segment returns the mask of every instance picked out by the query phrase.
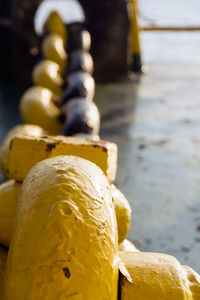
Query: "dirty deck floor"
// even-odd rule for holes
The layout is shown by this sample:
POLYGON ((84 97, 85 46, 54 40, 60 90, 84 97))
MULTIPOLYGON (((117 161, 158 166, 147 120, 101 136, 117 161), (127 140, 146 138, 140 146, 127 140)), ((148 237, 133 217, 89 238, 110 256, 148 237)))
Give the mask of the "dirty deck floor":
POLYGON ((149 72, 138 79, 118 85, 97 86, 96 102, 100 109, 102 116, 102 129, 101 134, 102 138, 117 142, 119 149, 119 159, 117 184, 127 197, 133 208, 132 225, 129 239, 136 242, 140 249, 145 251, 164 252, 171 254, 178 258, 182 264, 188 264, 200 273, 200 134, 200 57, 199 53, 200 45, 200 33, 142 33, 144 61, 149 65, 149 72))

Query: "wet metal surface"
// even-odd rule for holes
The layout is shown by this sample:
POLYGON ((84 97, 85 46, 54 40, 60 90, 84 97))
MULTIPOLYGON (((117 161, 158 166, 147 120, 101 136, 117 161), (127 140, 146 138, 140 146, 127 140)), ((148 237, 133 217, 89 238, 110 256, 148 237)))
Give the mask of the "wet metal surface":
MULTIPOLYGON (((96 101, 102 114, 102 138, 116 142, 119 147, 119 160, 117 184, 127 197, 133 208, 132 227, 129 237, 132 241, 136 241, 140 249, 145 251, 164 252, 174 255, 184 264, 192 266, 196 271, 200 272, 200 146, 200 56, 197 60, 198 47, 193 53, 196 59, 188 61, 187 46, 184 60, 184 49, 178 41, 176 35, 165 35, 165 41, 166 45, 173 41, 174 52, 182 51, 180 57, 175 56, 170 63, 170 54, 162 56, 163 52, 159 52, 159 38, 154 35, 151 46, 152 53, 154 48, 157 52, 157 59, 153 60, 149 53, 145 52, 145 59, 149 64, 149 73, 143 76, 140 80, 116 85, 97 86, 96 101)), ((149 49, 150 36, 146 32, 143 38, 143 49, 149 49)), ((191 46, 190 50, 194 51, 194 34, 190 38, 186 36, 191 46)))

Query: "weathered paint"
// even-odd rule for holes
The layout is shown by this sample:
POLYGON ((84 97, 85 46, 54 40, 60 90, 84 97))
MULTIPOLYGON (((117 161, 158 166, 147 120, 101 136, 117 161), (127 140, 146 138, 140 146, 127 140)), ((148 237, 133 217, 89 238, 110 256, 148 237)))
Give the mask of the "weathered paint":
POLYGON ((115 179, 117 166, 117 148, 116 144, 105 141, 92 141, 82 138, 75 137, 51 136, 45 136, 36 138, 28 137, 21 137, 13 139, 10 146, 9 155, 8 170, 10 177, 18 181, 23 181, 29 170, 38 162, 50 157, 61 155, 73 155, 81 157, 89 160, 97 165, 101 168, 111 182, 115 179))
POLYGON ((1 244, 6 247, 9 247, 10 239, 12 231, 14 220, 16 209, 17 202, 18 200, 21 187, 21 184, 14 181, 14 180, 10 180, 0 185, 0 244, 1 244))
POLYGON ((62 71, 66 68, 67 64, 67 54, 64 47, 64 43, 62 38, 58 34, 52 33, 50 34, 48 34, 44 39, 42 43, 42 51, 43 55, 47 60, 51 60, 57 63, 60 67, 61 71, 62 71))
POLYGON ((119 245, 119 251, 134 252, 139 252, 139 249, 130 241, 126 239, 119 245))
POLYGON ((51 134, 57 134, 61 131, 62 125, 59 120, 60 112, 59 108, 55 105, 53 101, 54 97, 53 93, 48 89, 40 86, 35 86, 28 89, 22 96, 20 102, 20 113, 21 117, 25 123, 31 123, 39 125, 51 134))
POLYGON ((7 258, 7 250, 3 248, 0 245, 0 299, 3 300, 2 296, 3 294, 4 280, 5 274, 5 270, 7 258))
POLYGON ((128 201, 123 194, 116 186, 112 184, 111 187, 112 192, 112 196, 115 207, 117 221, 118 231, 118 241, 120 245, 123 241, 124 241, 128 234, 130 229, 131 219, 131 209, 130 205, 128 201))
POLYGON ((128 271, 132 279, 133 283, 130 283, 122 274, 120 280, 121 296, 121 300, 170 300, 200 300, 200 276, 189 267, 183 266, 173 257, 165 254, 142 252, 120 252, 120 259, 128 271))
POLYGON ((57 299, 106 300, 117 300, 118 274, 118 248, 116 220, 109 182, 101 170, 94 164, 82 158, 71 156, 59 156, 39 162, 28 174, 23 184, 17 210, 16 220, 10 247, 6 271, 5 300, 12 299, 44 299, 53 300, 57 299))
POLYGON ((23 125, 22 124, 16 126, 9 131, 5 137, 2 143, 0 153, 0 162, 2 173, 3 173, 5 178, 8 179, 9 177, 9 175, 7 171, 8 158, 8 154, 10 145, 10 141, 15 137, 20 135, 25 136, 35 136, 33 137, 39 136, 45 133, 43 129, 40 127, 36 125, 27 124, 23 125))
POLYGON ((46 28, 49 32, 57 34, 61 36, 65 45, 67 42, 68 34, 62 19, 59 13, 55 11, 52 11, 47 20, 47 21, 45 25, 45 30, 46 28))
POLYGON ((64 83, 64 81, 61 75, 61 70, 59 65, 53 61, 49 60, 43 60, 39 62, 38 62, 33 69, 32 74, 32 79, 35 85, 44 87, 49 89, 55 94, 60 96, 63 92, 62 87, 64 83))
MULTIPOLYGON (((11 234, 15 216, 17 203, 21 187, 21 183, 15 182, 15 180, 10 180, 0 185, 0 244, 8 248, 10 243, 11 234)), ((133 243, 128 240, 124 240, 123 239, 125 235, 127 235, 128 229, 130 225, 130 207, 128 203, 127 205, 127 201, 128 200, 124 201, 124 195, 122 201, 119 201, 113 194, 113 188, 111 184, 111 188, 113 203, 115 208, 116 218, 117 218, 118 236, 119 251, 139 251, 133 243), (124 242, 119 242, 119 241, 123 241, 124 242)), ((118 190, 116 194, 119 194, 118 190)))

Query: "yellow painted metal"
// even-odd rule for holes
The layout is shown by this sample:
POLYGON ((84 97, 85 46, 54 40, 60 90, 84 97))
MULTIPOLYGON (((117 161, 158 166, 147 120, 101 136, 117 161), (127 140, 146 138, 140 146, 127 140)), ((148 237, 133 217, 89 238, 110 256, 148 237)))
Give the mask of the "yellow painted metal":
POLYGON ((30 123, 35 124, 40 126, 50 134, 59 134, 62 128, 62 124, 59 120, 60 113, 60 109, 54 104, 53 99, 54 95, 49 89, 39 86, 33 86, 26 91, 22 96, 20 102, 20 113, 22 120, 26 123, 30 123))
POLYGON ((100 168, 94 164, 82 158, 71 156, 59 156, 38 163, 28 174, 23 184, 18 205, 15 225, 10 247, 6 271, 4 300, 34 299, 63 300, 67 299, 86 300, 117 300, 118 278, 118 248, 116 218, 112 201, 110 185, 100 168))
POLYGON ((60 35, 53 33, 55 34, 50 33, 52 34, 48 34, 47 37, 45 37, 42 43, 42 51, 43 55, 47 60, 51 60, 55 62, 60 66, 61 72, 66 68, 67 64, 67 54, 64 47, 64 43, 63 40, 60 35))
POLYGON ((121 191, 114 185, 112 184, 111 188, 112 192, 113 204, 114 202, 115 208, 117 221, 118 231, 118 241, 120 245, 123 241, 124 241, 128 234, 130 229, 131 221, 131 209, 130 205, 128 201, 121 191))
POLYGON ((139 252, 139 249, 130 241, 126 239, 119 245, 119 251, 134 252, 139 252))
MULTIPOLYGON (((0 185, 0 244, 8 248, 10 243, 10 239, 15 215, 17 203, 21 187, 21 183, 18 183, 13 180, 10 180, 0 185)), ((121 251, 140 251, 129 241, 124 239, 127 235, 130 227, 131 209, 127 200, 121 192, 113 185, 111 185, 112 198, 114 204, 117 221, 118 233, 118 243, 120 244, 119 249, 121 251)))
POLYGON ((130 28, 131 36, 131 50, 132 54, 140 55, 141 54, 140 37, 139 35, 140 31, 138 23, 138 13, 137 0, 130 0, 130 4, 131 22, 131 30, 130 28))
MULTIPOLYGON (((17 203, 21 187, 21 183, 18 183, 13 180, 10 180, 0 185, 0 244, 8 248, 10 243, 10 239, 15 216, 17 203)), ((122 193, 115 187, 113 192, 113 185, 111 185, 111 189, 113 202, 115 209, 116 216, 117 220, 118 236, 119 250, 122 251, 139 251, 134 244, 127 240, 124 240, 128 232, 130 225, 130 217, 131 210, 129 205, 126 199, 122 193), (121 243, 122 239, 124 241, 121 243)))
POLYGON ((73 155, 82 157, 91 161, 100 167, 106 175, 110 181, 114 180, 116 176, 117 164, 117 145, 106 141, 91 141, 87 139, 75 137, 71 137, 57 136, 53 137, 49 136, 45 136, 43 137, 38 137, 34 138, 30 137, 22 137, 16 138, 12 140, 11 145, 9 152, 8 172, 12 178, 18 181, 23 181, 26 176, 28 172, 37 162, 41 161, 50 157, 61 155, 73 155))
POLYGON ((3 141, 1 146, 0 155, 0 161, 1 169, 3 174, 6 179, 9 179, 9 175, 7 171, 8 155, 10 145, 10 141, 15 137, 20 135, 25 136, 38 136, 43 135, 45 134, 44 130, 40 127, 36 125, 27 124, 23 125, 22 124, 16 126, 8 132, 3 141))
POLYGON ((32 79, 35 85, 47 88, 57 95, 59 96, 61 95, 63 91, 62 87, 64 83, 64 81, 61 75, 61 70, 59 65, 53 61, 49 60, 43 60, 39 62, 36 65, 33 69, 32 75, 32 79))
POLYGON ((139 30, 146 31, 200 31, 200 26, 184 26, 180 27, 166 26, 144 26, 139 28, 141 29, 139 30))
POLYGON ((3 300, 2 294, 3 295, 4 284, 5 270, 7 258, 7 250, 6 250, 0 246, 0 299, 3 300))
POLYGON ((66 45, 67 41, 67 31, 62 19, 59 13, 55 11, 53 11, 49 16, 45 25, 45 28, 51 33, 55 33, 61 36, 63 40, 65 45, 66 45))
POLYGON ((121 300, 186 300, 200 300, 200 276, 190 268, 185 266, 181 266, 179 262, 173 257, 165 254, 137 252, 120 252, 120 259, 127 269, 132 279, 133 283, 129 282, 126 277, 122 275, 120 280, 121 296, 121 300))
POLYGON ((21 184, 14 181, 14 180, 10 180, 0 185, 0 244, 6 247, 9 247, 10 239, 12 231, 16 209, 17 202, 18 200, 21 187, 21 184))

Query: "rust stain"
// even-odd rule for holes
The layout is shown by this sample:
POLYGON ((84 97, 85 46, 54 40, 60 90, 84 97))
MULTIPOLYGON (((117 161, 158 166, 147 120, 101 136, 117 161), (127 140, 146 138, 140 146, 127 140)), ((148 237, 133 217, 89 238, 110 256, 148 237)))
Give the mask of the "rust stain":
POLYGON ((63 267, 63 270, 65 277, 69 279, 71 275, 69 268, 65 267, 64 269, 63 267))
POLYGON ((101 149, 103 152, 107 152, 107 151, 106 147, 102 146, 103 145, 93 144, 92 147, 101 149))
POLYGON ((52 149, 56 148, 56 143, 50 143, 52 144, 47 144, 46 147, 46 152, 51 152, 52 150, 52 149))
POLYGON ((42 135, 44 136, 40 136, 40 138, 45 139, 50 137, 47 135, 42 135))

